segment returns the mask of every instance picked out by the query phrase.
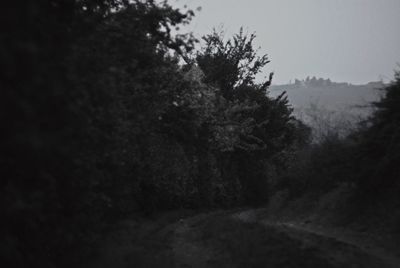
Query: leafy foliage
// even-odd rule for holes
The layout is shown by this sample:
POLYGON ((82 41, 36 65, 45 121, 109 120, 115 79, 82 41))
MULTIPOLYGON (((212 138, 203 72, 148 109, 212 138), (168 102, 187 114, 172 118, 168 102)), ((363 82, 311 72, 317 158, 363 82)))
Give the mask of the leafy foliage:
POLYGON ((360 164, 363 168, 363 172, 358 181, 362 189, 368 193, 375 192, 379 195, 383 194, 387 195, 390 189, 391 195, 397 195, 400 189, 399 176, 400 172, 398 164, 400 157, 400 111, 399 107, 400 101, 400 73, 396 72, 394 81, 389 85, 383 88, 384 94, 383 98, 378 102, 374 103, 376 110, 369 121, 369 127, 361 132, 359 151, 361 162, 360 164))
POLYGON ((273 73, 271 73, 268 81, 260 83, 255 82, 256 76, 269 61, 266 55, 259 57, 253 47, 254 35, 246 36, 241 29, 232 39, 224 42, 222 35, 215 32, 205 37, 205 48, 196 54, 196 62, 204 73, 203 82, 217 88, 215 93, 219 99, 219 103, 228 104, 224 113, 219 112, 223 117, 226 133, 236 133, 230 141, 235 141, 221 158, 230 159, 227 168, 230 170, 234 169, 238 180, 242 186, 245 200, 254 204, 265 202, 268 196, 268 172, 266 167, 273 163, 283 168, 283 163, 275 160, 279 159, 278 155, 285 150, 289 151, 292 146, 298 145, 303 138, 300 134, 301 124, 291 116, 292 111, 284 94, 275 99, 268 97, 266 89, 270 85, 273 73))
POLYGON ((159 4, 154 1, 87 0, 83 1, 30 1, 24 8, 15 3, 3 20, 11 28, 3 34, 5 42, 0 45, 3 68, 2 80, 1 120, 12 119, 1 135, 1 168, 5 171, 1 185, 1 212, 5 219, 2 230, 5 244, 0 250, 8 262, 6 266, 37 267, 64 267, 77 266, 93 244, 106 223, 131 213, 140 211, 149 214, 157 210, 187 207, 226 207, 245 203, 260 203, 266 200, 271 170, 283 166, 284 158, 305 138, 300 134, 301 124, 293 118, 286 99, 283 95, 276 99, 269 98, 266 91, 272 77, 264 83, 256 83, 255 77, 268 62, 267 56, 258 57, 252 45, 255 35, 245 36, 242 31, 230 41, 225 42, 216 34, 205 37, 206 47, 196 54, 193 63, 181 66, 180 57, 188 59, 196 41, 189 35, 173 35, 173 29, 190 21, 194 12, 183 13, 171 7, 165 2, 159 4))
POLYGON ((215 31, 211 34, 203 38, 205 45, 201 52, 197 53, 196 57, 196 61, 205 74, 205 83, 213 84, 221 90, 223 96, 228 100, 232 100, 233 96, 233 90, 242 87, 246 87, 257 86, 259 90, 265 91, 270 84, 273 73, 270 74, 270 80, 261 85, 256 85, 255 81, 255 77, 269 61, 267 55, 259 56, 253 46, 253 42, 256 37, 255 34, 249 36, 244 34, 242 28, 241 31, 225 43, 222 37, 223 33, 218 33, 215 31))
POLYGON ((51 266, 53 262, 60 266, 74 265, 77 260, 72 253, 86 253, 81 250, 87 243, 91 243, 108 215, 134 209, 134 194, 138 180, 134 178, 145 169, 140 158, 146 155, 137 153, 146 145, 141 143, 141 138, 156 127, 157 117, 166 107, 168 100, 160 92, 177 77, 177 64, 169 55, 170 48, 189 50, 192 43, 189 36, 171 37, 170 28, 174 25, 187 22, 193 14, 183 14, 165 4, 159 5, 152 1, 134 1, 130 4, 124 1, 31 1, 22 8, 16 1, 3 19, 10 28, 2 33, 5 41, 1 46, 3 70, 7 70, 2 78, 2 121, 11 121, 6 131, 2 133, 2 170, 6 172, 2 177, 1 192, 1 211, 6 220, 2 229, 6 242, 1 252, 10 263, 5 266, 51 266), (129 179, 132 184, 124 184, 129 179))

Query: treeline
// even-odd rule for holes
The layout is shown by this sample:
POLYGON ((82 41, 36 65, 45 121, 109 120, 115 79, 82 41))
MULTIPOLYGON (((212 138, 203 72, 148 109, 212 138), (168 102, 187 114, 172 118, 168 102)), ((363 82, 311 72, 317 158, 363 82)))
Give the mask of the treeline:
MULTIPOLYGON (((291 85, 297 86, 314 87, 343 87, 356 86, 346 82, 334 82, 329 78, 326 79, 322 78, 318 78, 314 76, 310 78, 310 76, 305 77, 307 78, 301 80, 299 79, 295 79, 293 84, 288 84, 291 85)), ((379 87, 383 87, 384 83, 380 81, 376 81, 378 82, 369 82, 368 85, 379 87)))
POLYGON ((296 79, 295 78, 294 85, 299 86, 319 87, 322 87, 334 85, 338 85, 339 83, 332 82, 329 78, 327 79, 319 78, 317 79, 314 75, 311 79, 309 76, 305 77, 307 78, 302 80, 296 79))
POLYGON ((3 173, 0 187, 3 243, 1 249, 3 267, 73 267, 79 264, 106 223, 134 212, 152 213, 156 210, 180 208, 201 208, 224 207, 246 204, 261 204, 267 200, 270 175, 284 168, 293 151, 305 144, 308 138, 308 128, 295 119, 284 95, 273 99, 266 94, 271 80, 257 84, 255 77, 268 62, 267 56, 258 56, 253 47, 254 35, 245 35, 242 31, 226 42, 217 32, 204 37, 202 49, 194 51, 195 39, 189 35, 171 34, 180 26, 190 22, 193 11, 182 12, 164 3, 137 0, 33 1, 22 2, 10 2, 1 19, 3 41, 0 45, 2 70, 1 117, 4 126, 1 139, 1 165, 3 173))

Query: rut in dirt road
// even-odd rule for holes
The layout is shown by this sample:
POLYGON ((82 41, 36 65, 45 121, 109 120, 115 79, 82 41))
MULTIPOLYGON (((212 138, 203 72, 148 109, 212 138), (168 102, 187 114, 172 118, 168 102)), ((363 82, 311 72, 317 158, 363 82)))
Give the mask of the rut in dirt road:
POLYGON ((304 247, 318 247, 325 256, 334 265, 345 265, 342 267, 391 267, 396 268, 400 267, 400 258, 395 255, 388 252, 384 249, 369 242, 357 240, 355 239, 333 231, 309 226, 293 222, 278 222, 265 219, 259 218, 257 210, 246 210, 233 215, 234 218, 246 222, 260 223, 269 228, 272 228, 292 238, 302 242, 304 247))
POLYGON ((104 240, 100 253, 92 264, 86 267, 110 267, 114 268, 143 267, 192 267, 196 268, 209 267, 229 268, 234 267, 324 267, 358 267, 367 268, 400 267, 397 259, 385 258, 381 255, 366 250, 358 245, 320 233, 307 230, 303 227, 292 224, 271 222, 259 216, 256 210, 243 210, 239 211, 222 211, 181 218, 163 222, 158 221, 126 222, 117 227, 115 232, 111 232, 108 238, 104 240))

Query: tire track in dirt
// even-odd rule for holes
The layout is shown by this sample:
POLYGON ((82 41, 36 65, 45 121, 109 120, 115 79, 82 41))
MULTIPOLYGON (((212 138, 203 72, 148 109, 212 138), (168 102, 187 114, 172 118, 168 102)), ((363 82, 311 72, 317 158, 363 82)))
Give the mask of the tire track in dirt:
POLYGON ((248 209, 241 210, 228 210, 216 212, 210 212, 167 221, 151 220, 128 221, 116 225, 113 229, 101 243, 98 256, 84 267, 113 267, 117 268, 140 267, 175 267, 179 268, 190 267, 196 268, 207 267, 263 267, 268 264, 272 267, 329 267, 320 265, 325 262, 330 267, 352 267, 369 268, 400 267, 400 260, 383 249, 355 241, 351 237, 341 236, 323 229, 292 222, 272 222, 262 215, 262 210, 248 209), (257 259, 260 261, 255 264, 250 261, 257 259))
POLYGON ((385 267, 392 268, 396 268, 400 267, 400 258, 388 252, 382 248, 372 244, 365 244, 350 238, 336 235, 326 230, 317 230, 311 227, 292 222, 278 222, 259 218, 257 210, 252 209, 233 214, 233 218, 246 222, 260 223, 267 227, 273 228, 294 239, 302 241, 305 248, 315 246, 322 250, 326 256, 325 257, 329 259, 333 265, 340 267, 362 267, 381 268, 385 267))

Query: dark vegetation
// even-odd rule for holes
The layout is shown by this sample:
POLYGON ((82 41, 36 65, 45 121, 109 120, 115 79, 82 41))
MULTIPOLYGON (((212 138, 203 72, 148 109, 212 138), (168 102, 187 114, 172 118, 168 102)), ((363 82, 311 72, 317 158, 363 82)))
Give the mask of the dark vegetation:
POLYGON ((268 62, 267 56, 258 56, 253 47, 254 35, 246 35, 241 31, 226 42, 217 32, 204 37, 202 49, 194 51, 196 40, 190 35, 171 34, 176 28, 189 22, 194 12, 182 13, 165 3, 157 4, 153 0, 143 1, 106 0, 36 1, 10 2, 1 19, 2 30, 0 47, 1 67, 1 118, 4 126, 1 139, 1 185, 2 245, 0 250, 5 267, 76 267, 90 251, 91 246, 108 223, 138 212, 150 215, 156 211, 181 208, 210 208, 265 204, 275 191, 287 188, 292 197, 307 191, 324 192, 344 182, 354 188, 358 200, 396 199, 399 192, 399 93, 400 77, 385 89, 386 97, 376 104, 377 110, 365 127, 345 140, 332 138, 306 149, 310 130, 293 115, 285 95, 273 99, 266 94, 272 78, 262 83, 257 83, 255 77, 268 62), (298 158, 300 153, 308 156, 298 158))
POLYGON ((290 200, 294 200, 306 194, 313 196, 315 203, 324 195, 336 189, 340 189, 350 194, 345 197, 346 203, 340 212, 347 222, 354 220, 373 223, 372 228, 380 227, 397 233, 400 220, 399 209, 400 205, 399 192, 400 194, 399 168, 398 164, 400 159, 398 151, 400 142, 399 136, 400 116, 399 110, 400 74, 396 72, 394 81, 379 90, 383 91, 381 100, 371 104, 374 110, 371 116, 362 121, 350 134, 344 137, 339 135, 340 129, 325 136, 316 143, 312 143, 304 149, 298 151, 286 173, 280 179, 278 191, 285 191, 290 200))
POLYGON ((246 203, 259 204, 267 199, 267 163, 280 162, 274 158, 295 147, 302 138, 296 134, 301 124, 294 119, 284 97, 273 99, 266 96, 267 83, 258 85, 253 78, 268 61, 266 56, 258 57, 252 46, 253 37, 240 33, 226 43, 217 33, 205 37, 205 48, 191 53, 195 40, 189 35, 171 35, 173 29, 189 21, 194 12, 182 13, 165 4, 157 4, 152 1, 94 1, 31 1, 25 4, 12 3, 2 20, 2 26, 9 26, 2 34, 2 115, 3 122, 9 122, 2 133, 1 162, 3 172, 1 189, 4 243, 1 252, 10 265, 33 267, 40 263, 41 267, 76 265, 107 222, 137 211, 150 214, 156 210, 180 208, 198 208, 227 207, 246 203), (179 58, 186 58, 187 64, 179 64, 179 58))

